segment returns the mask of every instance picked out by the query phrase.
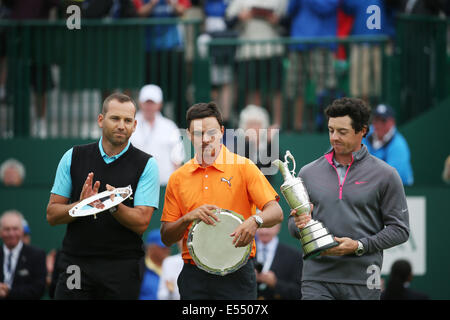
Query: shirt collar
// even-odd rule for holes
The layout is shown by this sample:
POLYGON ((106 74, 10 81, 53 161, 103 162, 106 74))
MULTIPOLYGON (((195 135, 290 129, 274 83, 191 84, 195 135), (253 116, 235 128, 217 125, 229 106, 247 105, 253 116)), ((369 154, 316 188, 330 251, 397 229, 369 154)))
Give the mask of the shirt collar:
POLYGON ((264 245, 261 241, 257 240, 257 245, 260 249, 261 248, 265 246, 267 249, 267 253, 274 252, 275 252, 278 245, 279 240, 277 236, 275 236, 272 240, 265 244, 264 245))
MULTIPOLYGON (((361 144, 361 148, 358 151, 352 152, 352 154, 354 161, 358 161, 362 159, 368 152, 367 147, 363 144, 361 144)), ((330 155, 331 153, 333 161, 335 164, 336 165, 340 165, 339 163, 335 161, 334 154, 334 150, 331 146, 325 154, 325 156, 330 155)))
POLYGON ((11 250, 7 248, 5 244, 3 244, 3 252, 5 257, 10 251, 13 255, 13 257, 17 257, 20 252, 23 246, 23 242, 22 241, 18 241, 20 242, 12 249, 11 250))
MULTIPOLYGON (((221 145, 219 154, 213 164, 208 167, 213 167, 222 172, 225 172, 225 167, 223 166, 227 163, 227 159, 229 159, 230 152, 229 151, 222 143, 221 145)), ((202 168, 197 159, 197 155, 196 153, 194 157, 190 162, 190 166, 191 164, 190 171, 191 173, 195 171, 200 168, 202 168)))
POLYGON ((106 154, 102 146, 102 138, 104 137, 101 137, 99 141, 99 149, 102 157, 105 161, 110 160, 108 161, 113 161, 117 159, 122 155, 128 150, 131 143, 129 140, 127 145, 119 154, 112 156, 111 157, 106 154))

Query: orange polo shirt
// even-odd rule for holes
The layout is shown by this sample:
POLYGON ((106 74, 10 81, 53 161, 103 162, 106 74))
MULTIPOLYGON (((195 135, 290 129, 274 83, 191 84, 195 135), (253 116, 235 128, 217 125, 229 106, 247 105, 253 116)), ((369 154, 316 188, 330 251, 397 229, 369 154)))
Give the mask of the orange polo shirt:
MULTIPOLYGON (((246 219, 255 214, 257 206, 260 210, 270 201, 274 200, 278 201, 279 197, 269 182, 255 164, 250 160, 229 151, 223 144, 219 155, 212 165, 204 168, 200 166, 195 157, 174 172, 170 177, 166 188, 165 199, 161 221, 174 222, 184 215, 202 205, 207 204, 215 205, 221 208, 233 211, 241 215, 246 219)), ((182 256, 184 260, 192 259, 186 245, 190 224, 184 235, 182 256)), ((256 252, 255 242, 253 241, 250 257, 254 257, 256 252)))

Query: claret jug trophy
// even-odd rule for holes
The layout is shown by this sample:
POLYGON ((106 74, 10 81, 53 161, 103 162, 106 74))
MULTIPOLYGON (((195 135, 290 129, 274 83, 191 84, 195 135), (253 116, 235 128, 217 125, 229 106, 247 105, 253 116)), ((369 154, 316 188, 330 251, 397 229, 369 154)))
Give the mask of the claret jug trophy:
MULTIPOLYGON (((299 177, 295 177, 295 169, 296 165, 295 160, 289 150, 285 153, 285 161, 283 162, 278 159, 272 162, 272 165, 276 166, 283 176, 284 182, 281 186, 280 190, 291 209, 295 209, 298 215, 306 214, 311 215, 311 203, 306 189, 301 178, 299 177), (293 169, 290 171, 288 167, 289 159, 293 162, 293 169)), ((305 225, 305 227, 299 230, 301 244, 304 252, 303 258, 304 260, 318 256, 321 252, 338 245, 333 236, 323 224, 319 221, 312 219, 305 225)))

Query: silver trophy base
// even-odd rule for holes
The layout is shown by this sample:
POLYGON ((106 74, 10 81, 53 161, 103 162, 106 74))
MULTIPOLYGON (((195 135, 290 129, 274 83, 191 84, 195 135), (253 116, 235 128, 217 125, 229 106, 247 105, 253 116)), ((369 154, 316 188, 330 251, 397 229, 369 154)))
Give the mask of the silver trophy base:
POLYGON ((314 220, 310 220, 306 226, 300 230, 300 241, 304 252, 303 259, 305 260, 316 257, 321 254, 321 252, 339 245, 339 243, 335 241, 334 237, 322 223, 318 221, 314 220))

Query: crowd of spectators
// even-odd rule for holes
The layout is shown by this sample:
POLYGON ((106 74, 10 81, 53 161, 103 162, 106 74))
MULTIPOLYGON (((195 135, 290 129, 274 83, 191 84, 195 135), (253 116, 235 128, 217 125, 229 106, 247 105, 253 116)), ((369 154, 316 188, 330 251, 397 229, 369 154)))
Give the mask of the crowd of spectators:
MULTIPOLYGON (((190 62, 194 46, 198 46, 199 53, 205 52, 205 43, 218 38, 234 38, 247 41, 228 49, 224 46, 210 47, 211 64, 209 78, 211 98, 219 102, 227 127, 237 127, 239 111, 249 104, 261 106, 268 111, 274 125, 283 129, 292 129, 296 131, 322 129, 323 123, 316 119, 321 117, 321 110, 310 110, 312 106, 317 106, 325 96, 337 97, 343 94, 361 98, 373 104, 379 103, 382 85, 382 56, 392 54, 396 33, 396 17, 400 14, 424 14, 442 17, 449 13, 448 3, 441 0, 425 1, 383 0, 371 1, 371 6, 379 9, 369 9, 365 1, 349 0, 275 0, 271 1, 233 0, 90 0, 82 1, 30 0, 1 0, 0 5, 0 19, 22 20, 35 19, 67 18, 66 8, 71 5, 80 5, 81 19, 119 19, 127 18, 154 19, 200 17, 203 21, 196 39, 192 39, 191 27, 178 22, 147 25, 145 33, 145 83, 152 83, 161 87, 166 95, 167 112, 183 108, 193 89, 185 84, 185 78, 193 76, 190 62), (328 41, 321 42, 320 38, 383 35, 390 40, 386 43, 356 41, 347 46, 328 41), (342 79, 337 78, 344 73, 349 83, 346 89, 341 87, 342 79), (282 38, 295 40, 287 45, 276 41, 282 38), (304 43, 305 39, 315 39, 313 43, 304 43), (167 76, 179 74, 168 82, 167 76), (293 104, 292 110, 286 107, 293 104)), ((32 132, 45 131, 48 100, 47 93, 55 86, 50 64, 30 61, 30 84, 34 97, 32 101, 36 115, 32 132)), ((7 78, 8 70, 5 30, 0 27, 0 102, 5 100, 8 92, 7 78)))

